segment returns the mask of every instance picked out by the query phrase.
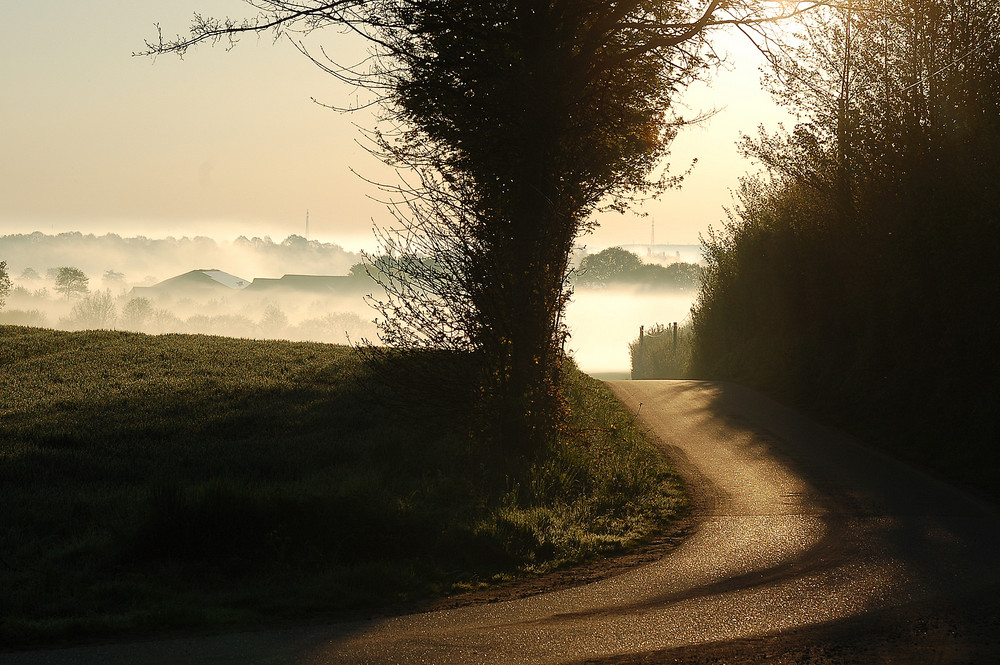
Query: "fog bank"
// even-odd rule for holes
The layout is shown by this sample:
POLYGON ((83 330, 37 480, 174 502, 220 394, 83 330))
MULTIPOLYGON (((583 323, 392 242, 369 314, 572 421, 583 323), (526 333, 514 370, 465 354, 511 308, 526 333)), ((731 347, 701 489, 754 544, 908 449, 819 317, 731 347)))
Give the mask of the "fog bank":
POLYGON ((347 251, 337 244, 320 242, 293 235, 277 242, 268 237, 239 237, 230 242, 221 242, 205 237, 160 238, 122 237, 115 234, 95 235, 75 232, 52 235, 36 233, 0 236, 0 260, 7 260, 9 276, 17 283, 19 276, 29 268, 41 275, 54 268, 70 266, 79 268, 91 278, 91 288, 99 286, 99 277, 110 271, 118 273, 129 286, 149 285, 194 269, 218 269, 250 281, 256 277, 279 277, 287 273, 330 275, 343 275, 361 259, 357 253, 347 251))
POLYGON ((630 371, 629 343, 638 337, 640 326, 650 327, 657 323, 681 322, 688 319, 698 291, 676 292, 646 291, 636 288, 609 287, 604 289, 592 289, 578 288, 566 312, 566 319, 571 335, 567 348, 582 370, 589 373, 626 372, 630 371))
MULTIPOLYGON (((342 293, 314 294, 267 293, 254 295, 226 290, 204 297, 146 298, 147 303, 135 303, 143 293, 132 291, 133 287, 151 285, 196 269, 217 268, 249 282, 258 277, 278 278, 285 274, 344 275, 361 257, 336 245, 293 236, 277 243, 268 238, 240 238, 227 244, 206 238, 123 238, 113 234, 99 236, 70 233, 54 235, 34 234, 0 236, 0 260, 6 260, 14 288, 0 317, 0 323, 69 329, 113 328, 152 333, 196 333, 337 343, 377 338, 373 320, 379 314, 364 301, 364 294, 376 290, 375 284, 342 293), (77 266, 89 277, 90 294, 84 299, 57 294, 51 268, 77 266), (29 267, 35 274, 29 278, 23 274, 29 267)), ((639 327, 685 321, 697 295, 696 291, 649 290, 642 287, 612 286, 601 288, 578 286, 565 316, 572 335, 566 347, 584 371, 593 373, 630 371, 628 344, 638 336, 639 327)))

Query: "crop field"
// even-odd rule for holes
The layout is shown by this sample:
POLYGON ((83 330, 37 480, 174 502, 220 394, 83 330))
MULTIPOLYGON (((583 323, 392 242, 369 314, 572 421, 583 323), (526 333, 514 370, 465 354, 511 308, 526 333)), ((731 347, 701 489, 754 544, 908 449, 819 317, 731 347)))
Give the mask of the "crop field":
POLYGON ((6 646, 189 629, 222 629, 325 616, 502 583, 624 549, 648 538, 684 508, 680 486, 664 460, 603 385, 572 368, 566 370, 566 393, 575 416, 563 437, 534 461, 513 462, 497 450, 474 444, 460 388, 449 409, 439 400, 413 400, 394 393, 394 375, 405 361, 366 362, 353 347, 182 335, 153 336, 113 331, 66 332, 0 325, 0 611, 0 645, 6 646))

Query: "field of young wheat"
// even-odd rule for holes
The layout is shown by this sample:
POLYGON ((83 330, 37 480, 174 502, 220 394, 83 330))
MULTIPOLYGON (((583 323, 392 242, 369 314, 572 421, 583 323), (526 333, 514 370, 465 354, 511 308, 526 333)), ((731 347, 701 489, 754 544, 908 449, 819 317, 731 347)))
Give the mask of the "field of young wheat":
POLYGON ((570 368, 565 387, 575 415, 564 436, 536 460, 512 465, 500 452, 474 443, 460 398, 453 409, 407 406, 392 391, 393 360, 365 363, 357 350, 345 346, 176 335, 153 336, 113 331, 66 332, 0 325, 0 589, 0 643, 9 645, 144 631, 250 625, 377 606, 492 584, 628 548, 663 526, 684 505, 678 482, 657 452, 602 384, 570 368))

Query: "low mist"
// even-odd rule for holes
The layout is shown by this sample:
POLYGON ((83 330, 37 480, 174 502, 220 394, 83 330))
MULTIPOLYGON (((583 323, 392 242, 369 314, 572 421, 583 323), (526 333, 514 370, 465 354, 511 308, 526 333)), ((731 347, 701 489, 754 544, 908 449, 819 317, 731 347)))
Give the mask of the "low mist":
POLYGON ((376 338, 373 310, 365 304, 360 288, 344 293, 252 293, 221 287, 210 293, 152 294, 141 289, 195 270, 221 270, 248 284, 256 278, 279 278, 286 274, 345 275, 362 257, 335 244, 308 240, 294 234, 279 243, 267 238, 240 238, 228 243, 203 237, 152 239, 144 237, 124 238, 114 234, 98 235, 75 233, 47 234, 39 233, 0 236, 0 260, 5 260, 13 286, 5 310, 0 313, 0 323, 72 330, 109 328, 149 333, 187 333, 337 343, 376 338), (56 280, 61 267, 79 268, 88 281, 76 294, 61 293, 56 280))
POLYGON ((644 289, 640 287, 611 286, 603 289, 589 289, 578 287, 567 310, 566 319, 571 335, 567 348, 582 370, 591 373, 618 373, 630 371, 629 343, 639 336, 639 327, 644 326, 648 329, 657 323, 682 322, 689 318, 691 309, 697 296, 697 291, 676 292, 644 289))
POLYGON ((95 290, 83 297, 71 299, 53 293, 50 286, 26 292, 16 288, 22 284, 15 281, 15 290, 8 299, 7 307, 0 314, 0 323, 71 330, 98 329, 116 329, 155 334, 176 333, 205 334, 258 339, 280 339, 343 344, 364 339, 377 340, 377 330, 372 322, 375 312, 365 303, 362 293, 341 296, 307 295, 271 297, 260 297, 238 292, 222 296, 199 298, 163 299, 135 295, 128 289, 114 291, 110 288, 95 290))
POLYGON ((208 237, 151 239, 144 237, 122 237, 115 234, 97 235, 74 232, 51 235, 36 233, 0 236, 0 260, 5 260, 11 279, 17 284, 20 275, 29 268, 43 277, 48 270, 64 266, 77 267, 91 278, 91 288, 104 288, 100 279, 108 272, 119 274, 128 286, 149 285, 194 269, 218 269, 249 280, 257 277, 279 277, 286 273, 332 275, 344 275, 361 259, 359 254, 350 252, 335 244, 321 242, 294 235, 277 242, 266 236, 262 238, 241 236, 231 242, 221 242, 208 237))
MULTIPOLYGON (((256 278, 276 279, 286 274, 346 275, 362 258, 334 244, 315 242, 295 235, 277 243, 268 238, 240 238, 230 243, 204 238, 124 238, 111 234, 100 236, 66 233, 55 235, 36 234, 0 236, 0 260, 6 260, 14 288, 0 317, 0 323, 72 330, 107 328, 156 334, 184 333, 344 344, 365 339, 377 342, 376 313, 364 298, 378 287, 364 280, 339 293, 256 292, 219 288, 210 293, 154 294, 144 288, 195 270, 217 268, 249 284, 256 278), (56 277, 59 266, 77 267, 90 279, 84 292, 71 296, 57 291, 56 277)), ((638 337, 639 327, 687 320, 698 291, 653 289, 635 285, 609 284, 598 288, 578 284, 565 316, 571 335, 567 348, 582 370, 593 373, 627 373, 630 369, 628 343, 638 337)))

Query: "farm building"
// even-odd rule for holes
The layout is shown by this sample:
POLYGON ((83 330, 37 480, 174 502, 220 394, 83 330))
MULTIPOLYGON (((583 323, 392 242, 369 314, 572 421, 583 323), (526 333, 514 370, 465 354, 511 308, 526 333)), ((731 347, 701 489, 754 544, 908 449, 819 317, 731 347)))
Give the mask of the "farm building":
POLYGON ((351 276, 331 276, 287 274, 280 278, 256 278, 251 282, 219 270, 194 270, 147 287, 134 287, 131 296, 161 300, 168 299, 201 299, 232 295, 236 293, 252 296, 279 297, 301 295, 354 295, 370 286, 367 280, 363 281, 351 276))
POLYGON ((251 284, 244 289, 244 293, 260 295, 305 294, 325 294, 329 295, 349 293, 356 291, 358 287, 358 280, 350 276, 327 276, 287 274, 280 278, 255 278, 251 284))
POLYGON ((198 269, 163 281, 148 287, 134 287, 131 293, 132 297, 144 297, 157 298, 170 297, 174 298, 183 297, 199 297, 225 295, 242 290, 251 283, 246 280, 216 269, 198 269))

